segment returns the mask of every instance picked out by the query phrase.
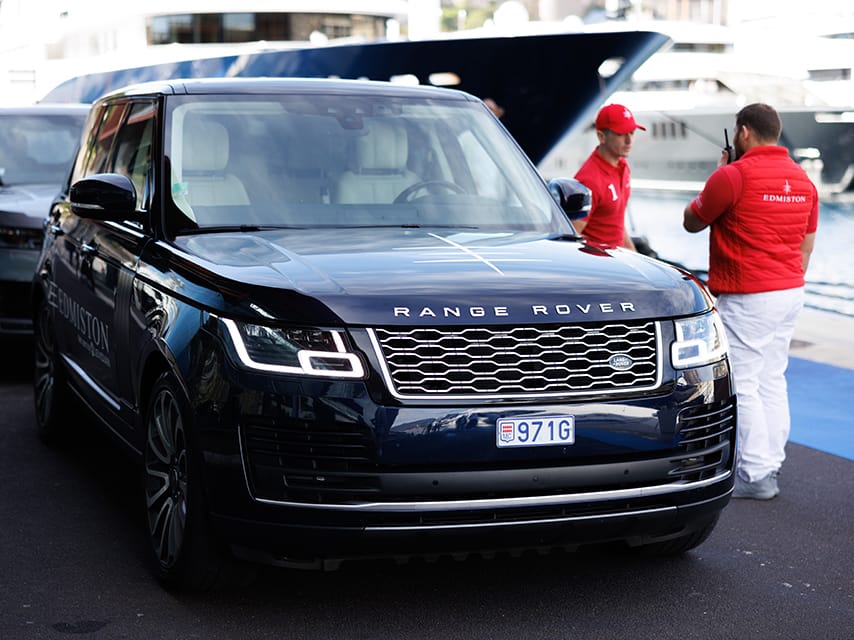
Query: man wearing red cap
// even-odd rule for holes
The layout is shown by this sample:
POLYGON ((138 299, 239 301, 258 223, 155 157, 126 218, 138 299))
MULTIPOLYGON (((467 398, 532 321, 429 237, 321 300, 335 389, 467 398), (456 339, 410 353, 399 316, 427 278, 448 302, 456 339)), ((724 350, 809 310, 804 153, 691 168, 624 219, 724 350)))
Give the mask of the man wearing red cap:
POLYGON ((579 233, 590 241, 601 245, 620 246, 635 250, 635 246, 625 225, 625 215, 630 193, 630 169, 626 159, 631 150, 635 129, 647 130, 642 126, 637 124, 631 111, 623 105, 610 104, 601 108, 596 118, 595 127, 599 143, 575 175, 577 179, 591 190, 592 200, 589 214, 584 218, 572 221, 579 233))

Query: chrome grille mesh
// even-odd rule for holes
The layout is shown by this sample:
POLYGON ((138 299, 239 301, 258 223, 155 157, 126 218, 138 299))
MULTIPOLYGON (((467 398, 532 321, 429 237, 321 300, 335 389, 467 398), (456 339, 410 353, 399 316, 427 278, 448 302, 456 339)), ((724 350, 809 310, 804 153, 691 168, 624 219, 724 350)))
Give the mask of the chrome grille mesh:
POLYGON ((392 393, 400 397, 477 396, 499 394, 503 397, 536 394, 598 394, 654 388, 658 383, 658 333, 655 321, 611 323, 591 325, 564 325, 509 327, 456 327, 378 328, 371 331, 392 393))

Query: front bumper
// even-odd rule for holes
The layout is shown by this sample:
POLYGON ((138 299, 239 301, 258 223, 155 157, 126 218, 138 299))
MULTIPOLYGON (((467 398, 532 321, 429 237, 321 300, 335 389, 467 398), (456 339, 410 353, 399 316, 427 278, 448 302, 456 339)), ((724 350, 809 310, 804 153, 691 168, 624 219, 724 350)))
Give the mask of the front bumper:
POLYGON ((273 379, 231 370, 217 385, 231 400, 213 405, 200 397, 196 402, 212 517, 219 532, 245 556, 281 564, 310 563, 319 559, 560 546, 617 541, 639 544, 686 535, 707 525, 727 505, 733 485, 736 408, 728 361, 680 372, 655 395, 562 403, 491 404, 483 406, 397 406, 377 403, 363 384, 273 379), (573 414, 577 436, 574 444, 504 450, 495 446, 496 420, 521 414, 573 414))
POLYGON ((716 489, 717 496, 674 506, 661 505, 648 507, 616 505, 599 513, 575 514, 564 512, 515 514, 524 517, 511 518, 511 513, 503 512, 501 521, 477 524, 461 521, 453 523, 432 524, 427 521, 416 527, 372 526, 360 527, 303 525, 299 523, 263 522, 220 516, 213 518, 218 530, 240 558, 272 565, 307 568, 335 567, 339 562, 351 559, 374 558, 408 559, 446 554, 455 556, 526 550, 574 549, 580 546, 618 543, 634 546, 662 542, 691 535, 714 523, 729 501, 732 485, 731 478, 716 489))

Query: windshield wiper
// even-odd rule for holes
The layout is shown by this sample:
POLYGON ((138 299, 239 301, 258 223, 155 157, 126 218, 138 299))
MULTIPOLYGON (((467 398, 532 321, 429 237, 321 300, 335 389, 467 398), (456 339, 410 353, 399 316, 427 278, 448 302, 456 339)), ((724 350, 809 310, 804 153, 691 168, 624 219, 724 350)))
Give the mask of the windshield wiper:
POLYGON ((574 235, 570 233, 555 233, 548 236, 547 237, 548 240, 566 241, 578 241, 582 239, 582 236, 579 234, 574 235))
POLYGON ((479 229, 479 226, 471 225, 447 224, 432 224, 404 223, 398 224, 376 224, 354 225, 336 225, 330 228, 362 229, 379 228, 399 228, 410 229, 431 228, 454 229, 479 229))
POLYGON ((266 225, 243 224, 239 225, 226 225, 204 226, 192 229, 188 228, 184 228, 177 231, 177 235, 205 234, 208 233, 249 232, 253 232, 269 230, 294 229, 305 229, 309 227, 301 225, 266 225))
POLYGON ((479 226, 469 225, 435 224, 383 224, 349 225, 338 224, 330 225, 266 225, 242 224, 240 225, 223 225, 201 226, 197 228, 183 228, 176 231, 176 235, 188 235, 222 233, 243 233, 270 230, 300 230, 313 229, 317 230, 393 228, 414 229, 427 228, 450 229, 479 229, 479 226))

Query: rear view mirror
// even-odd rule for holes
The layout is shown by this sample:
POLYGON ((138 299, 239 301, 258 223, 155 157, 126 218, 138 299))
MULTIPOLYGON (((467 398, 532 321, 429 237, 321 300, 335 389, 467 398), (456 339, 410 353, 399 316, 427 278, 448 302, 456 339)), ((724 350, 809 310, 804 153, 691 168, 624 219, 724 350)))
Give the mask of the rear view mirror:
POLYGON ((136 194, 134 186, 127 176, 114 173, 106 173, 93 175, 75 182, 70 189, 71 208, 74 214, 86 218, 121 221, 133 218, 136 210, 136 194))
POLYGON ((570 178, 555 178, 548 183, 548 188, 554 199, 571 220, 580 219, 586 217, 589 213, 591 206, 592 199, 590 190, 578 180, 570 178))

